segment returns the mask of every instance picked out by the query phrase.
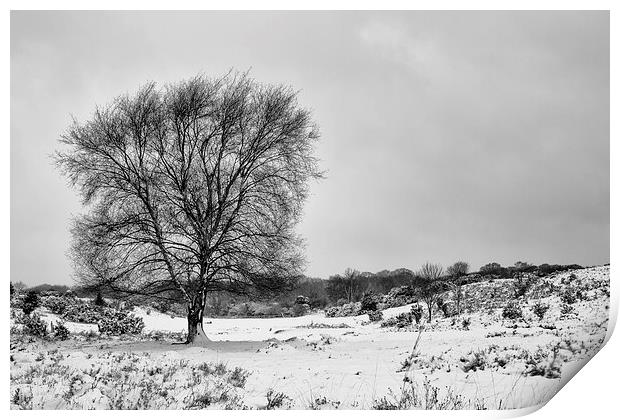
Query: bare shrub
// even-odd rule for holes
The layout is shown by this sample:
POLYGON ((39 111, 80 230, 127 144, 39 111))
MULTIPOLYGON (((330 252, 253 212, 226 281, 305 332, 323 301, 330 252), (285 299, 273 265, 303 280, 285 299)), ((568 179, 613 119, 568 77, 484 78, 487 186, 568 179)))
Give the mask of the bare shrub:
POLYGON ((440 389, 431 385, 427 378, 421 385, 405 380, 398 396, 391 389, 388 395, 375 400, 371 409, 384 410, 419 409, 430 410, 487 409, 482 401, 467 399, 459 394, 456 394, 451 388, 447 387, 443 396, 440 396, 440 389))
POLYGON ((480 370, 484 370, 487 365, 487 361, 485 352, 481 350, 472 353, 472 358, 461 358, 461 361, 465 363, 462 368, 464 372, 475 371, 480 370))
POLYGON ((285 394, 280 392, 276 392, 272 389, 269 389, 266 395, 267 399, 267 404, 265 407, 266 410, 273 410, 279 408, 287 408, 293 400, 285 394))
POLYGON ((442 281, 441 279, 443 272, 441 265, 427 262, 422 266, 418 272, 418 276, 422 279, 419 289, 420 296, 427 305, 428 311, 428 321, 430 322, 432 319, 433 308, 439 295, 446 289, 446 282, 442 281))

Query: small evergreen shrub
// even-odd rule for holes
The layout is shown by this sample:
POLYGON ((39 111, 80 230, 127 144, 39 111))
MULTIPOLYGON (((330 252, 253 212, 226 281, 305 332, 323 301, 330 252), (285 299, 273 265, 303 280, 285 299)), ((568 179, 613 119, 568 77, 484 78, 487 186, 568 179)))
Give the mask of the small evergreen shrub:
POLYGON ((35 313, 30 313, 32 314, 24 315, 20 320, 23 325, 23 332, 26 334, 38 337, 45 337, 47 334, 47 327, 45 322, 41 319, 39 315, 35 313))
POLYGON ((515 319, 522 318, 523 314, 522 315, 522 310, 518 303, 514 301, 510 301, 503 309, 502 314, 503 318, 510 319, 515 319))
POLYGON ((103 307, 108 305, 106 303, 105 300, 104 300, 100 291, 98 291, 95 299, 93 303, 94 303, 95 306, 103 307))
POLYGON ((361 311, 364 312, 372 312, 377 310, 377 303, 378 305, 377 297, 370 291, 365 291, 362 297, 361 304, 361 311))
POLYGON ((36 308, 40 306, 40 300, 39 296, 36 291, 30 290, 32 291, 28 291, 23 301, 22 308, 23 312, 27 315, 31 314, 36 308))
POLYGON ((532 308, 533 313, 541 320, 543 319, 545 314, 548 310, 550 306, 547 304, 540 302, 536 302, 536 303, 532 308))

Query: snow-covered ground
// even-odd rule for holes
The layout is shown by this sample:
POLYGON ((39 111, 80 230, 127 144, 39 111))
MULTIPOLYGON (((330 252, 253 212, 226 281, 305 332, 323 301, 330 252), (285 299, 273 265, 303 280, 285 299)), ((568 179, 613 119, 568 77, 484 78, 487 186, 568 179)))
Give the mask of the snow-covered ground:
MULTIPOLYGON (((479 311, 451 318, 438 317, 420 332, 418 326, 400 330, 369 322, 367 315, 327 319, 322 313, 295 318, 205 319, 205 332, 214 341, 207 347, 189 347, 161 341, 109 340, 73 340, 49 343, 33 343, 13 352, 11 391, 13 397, 18 387, 22 394, 29 392, 44 401, 45 384, 25 384, 29 368, 54 360, 80 375, 95 365, 110 366, 113 355, 132 354, 134 363, 157 366, 183 359, 191 367, 208 362, 213 364, 224 363, 229 370, 239 366, 250 374, 242 387, 234 388, 234 395, 248 408, 263 408, 269 404, 268 392, 281 393, 289 398, 284 406, 299 408, 372 408, 378 401, 397 402, 411 386, 422 391, 437 388, 438 398, 463 399, 462 408, 523 408, 547 402, 601 346, 605 337, 609 311, 609 266, 573 271, 580 282, 591 286, 586 299, 573 304, 574 314, 561 313, 562 303, 557 295, 529 299, 523 303, 524 320, 513 321, 502 318, 502 308, 479 311), (541 321, 531 312, 534 302, 548 303, 550 308, 541 321), (419 341, 414 356, 411 349, 419 336, 419 341)), ((134 313, 144 319, 146 332, 160 331, 181 332, 187 328, 186 319, 137 308, 134 313)), ((111 408, 110 400, 97 394, 88 396, 88 407, 111 408)), ((547 282, 560 286, 566 283, 571 271, 547 278, 547 282)), ((383 310, 384 319, 409 311, 410 305, 383 310)), ((96 325, 66 323, 69 329, 76 332, 97 329, 96 325)), ((223 386, 219 378, 204 386, 223 386)), ((48 323, 55 315, 43 313, 48 323)), ((483 288, 485 284, 472 284, 469 288, 483 288)), ((160 380, 155 387, 170 387, 160 380)), ((163 397, 161 404, 175 405, 163 397)), ((186 398, 180 390, 174 398, 186 398)), ((179 369, 189 375, 191 371, 184 367, 179 369)), ((62 397, 54 400, 62 407, 62 397)), ((224 403, 214 404, 223 409, 224 403)))

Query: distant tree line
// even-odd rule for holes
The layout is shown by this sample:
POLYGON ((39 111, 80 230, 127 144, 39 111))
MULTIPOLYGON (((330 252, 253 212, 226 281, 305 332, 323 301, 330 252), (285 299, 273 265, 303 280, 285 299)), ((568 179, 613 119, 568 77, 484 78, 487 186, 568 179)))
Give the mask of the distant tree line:
POLYGON ((549 264, 545 263, 538 266, 530 263, 518 261, 513 266, 503 267, 498 262, 492 262, 480 267, 479 274, 486 276, 497 276, 505 278, 511 278, 520 273, 534 273, 541 276, 547 275, 555 272, 573 269, 580 269, 584 267, 576 264, 567 265, 549 264))
MULTIPOLYGON (((444 270, 439 264, 425 263, 416 272, 403 268, 394 271, 384 270, 377 273, 362 272, 348 267, 342 274, 331 275, 328 279, 318 278, 302 277, 290 288, 275 294, 265 294, 260 296, 253 292, 247 296, 239 296, 225 291, 211 293, 206 306, 205 313, 210 316, 227 316, 231 306, 248 302, 275 302, 284 307, 293 307, 302 295, 310 308, 320 309, 352 302, 360 302, 368 294, 385 295, 395 288, 404 286, 412 288, 426 306, 431 318, 434 304, 439 296, 447 291, 452 291, 457 312, 460 314, 463 296, 462 287, 466 284, 474 283, 490 277, 511 278, 521 273, 530 273, 542 276, 556 272, 584 268, 575 264, 568 265, 546 264, 536 265, 520 261, 506 268, 495 262, 483 265, 478 272, 469 273, 469 264, 459 260, 444 270)), ((65 293, 70 290, 79 297, 85 297, 100 300, 102 296, 101 290, 79 286, 70 288, 69 286, 44 284, 29 288, 22 283, 11 283, 12 293, 14 289, 32 291, 39 293, 65 293)), ((151 302, 146 298, 138 299, 134 297, 130 304, 149 304, 165 312, 171 308, 177 298, 171 297, 168 302, 159 298, 151 302)), ((115 299, 120 298, 112 291, 104 291, 105 297, 115 299)))
POLYGON ((547 264, 536 265, 520 261, 509 267, 503 267, 499 263, 493 262, 482 266, 478 272, 469 272, 469 263, 462 261, 458 261, 443 270, 439 264, 425 263, 417 272, 407 269, 401 269, 393 271, 386 270, 376 273, 363 273, 357 270, 349 268, 342 274, 331 275, 328 279, 308 278, 303 279, 286 295, 290 301, 299 294, 308 297, 312 307, 321 308, 344 303, 361 301, 365 293, 386 294, 396 287, 408 286, 417 290, 422 300, 430 302, 436 299, 437 295, 448 290, 453 292, 457 311, 460 312, 463 296, 462 287, 467 284, 479 281, 489 277, 498 277, 511 278, 520 273, 531 273, 543 276, 556 272, 584 268, 576 264, 567 265, 547 264))

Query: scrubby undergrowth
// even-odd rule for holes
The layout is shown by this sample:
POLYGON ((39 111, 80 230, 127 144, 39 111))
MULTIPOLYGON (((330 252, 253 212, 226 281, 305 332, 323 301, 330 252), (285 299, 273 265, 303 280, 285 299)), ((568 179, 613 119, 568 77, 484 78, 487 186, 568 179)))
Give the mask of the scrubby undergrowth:
POLYGON ((190 364, 187 360, 179 359, 173 354, 164 354, 157 358, 149 354, 115 353, 110 352, 92 356, 84 353, 77 353, 67 356, 55 350, 37 354, 25 353, 12 356, 11 383, 11 409, 177 409, 210 408, 245 409, 241 396, 248 374, 243 368, 230 368, 222 363, 216 364, 212 363, 190 364))

